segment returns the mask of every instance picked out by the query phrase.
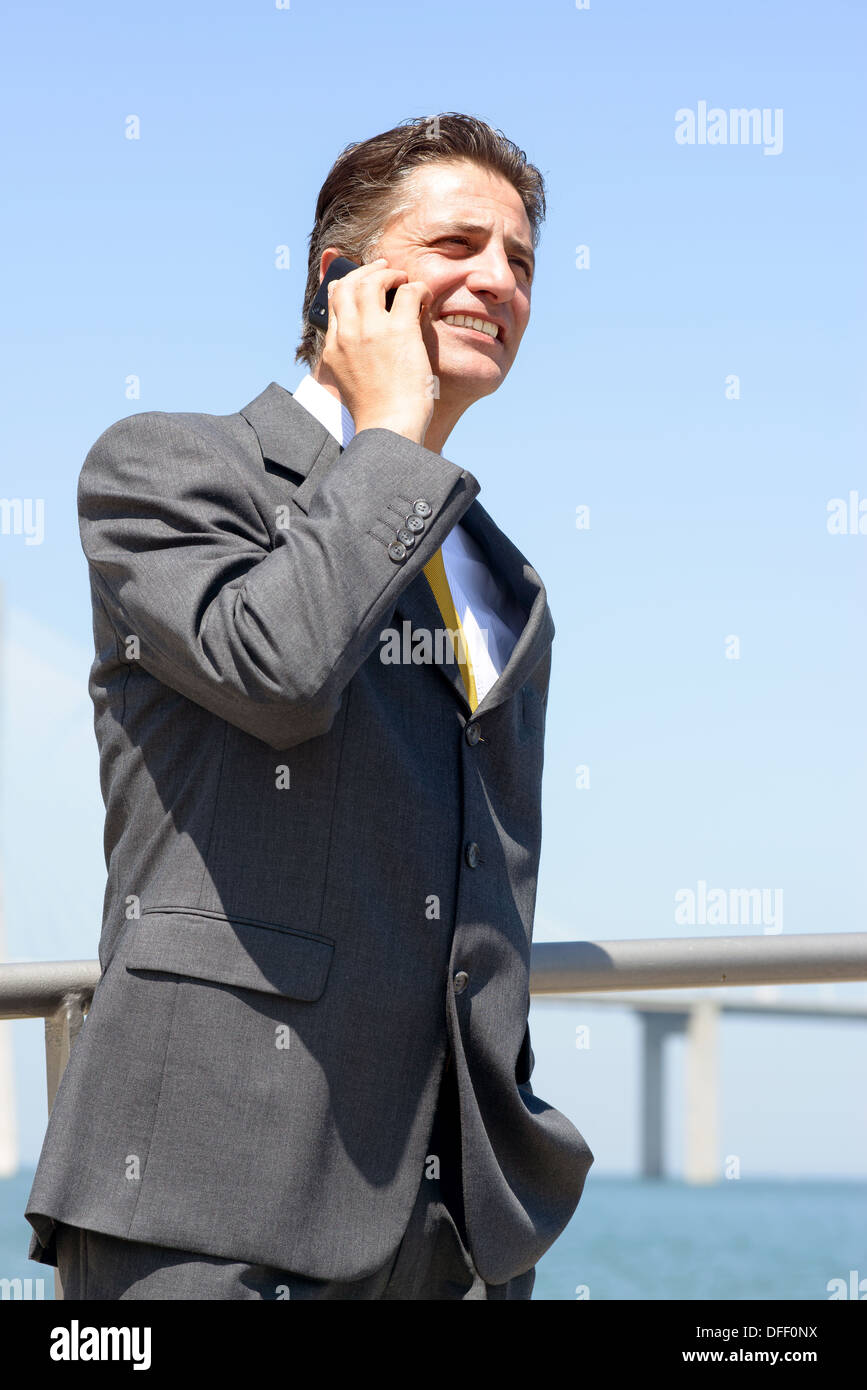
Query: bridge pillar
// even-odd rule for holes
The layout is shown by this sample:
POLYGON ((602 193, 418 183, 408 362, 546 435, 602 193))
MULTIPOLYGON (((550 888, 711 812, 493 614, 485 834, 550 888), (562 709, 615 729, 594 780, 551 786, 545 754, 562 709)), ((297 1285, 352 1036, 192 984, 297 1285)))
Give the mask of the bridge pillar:
POLYGON ((683 1014, 643 1011, 639 1014, 642 1026, 642 1145, 641 1168, 643 1177, 658 1178, 664 1176, 663 1129, 663 1042, 668 1033, 680 1031, 685 1023, 683 1014))
POLYGON ((686 1033, 685 1131, 686 1143, 684 1174, 686 1182, 693 1184, 716 1183, 719 1178, 719 1090, 717 1065, 719 1004, 709 999, 696 1002, 689 1010, 686 1033))

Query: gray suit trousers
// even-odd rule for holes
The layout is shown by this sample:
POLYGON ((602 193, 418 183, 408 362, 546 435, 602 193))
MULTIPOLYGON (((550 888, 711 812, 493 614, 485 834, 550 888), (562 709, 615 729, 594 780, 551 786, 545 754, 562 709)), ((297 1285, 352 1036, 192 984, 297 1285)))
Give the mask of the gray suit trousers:
POLYGON ((446 1067, 428 1152, 439 1159, 439 1177, 423 1176, 408 1224, 398 1247, 377 1272, 355 1281, 318 1279, 269 1267, 129 1240, 58 1222, 56 1247, 60 1275, 66 1300, 438 1300, 530 1300, 535 1280, 535 1267, 503 1284, 488 1284, 481 1278, 468 1251, 460 1178, 460 1141, 453 1065, 446 1067))

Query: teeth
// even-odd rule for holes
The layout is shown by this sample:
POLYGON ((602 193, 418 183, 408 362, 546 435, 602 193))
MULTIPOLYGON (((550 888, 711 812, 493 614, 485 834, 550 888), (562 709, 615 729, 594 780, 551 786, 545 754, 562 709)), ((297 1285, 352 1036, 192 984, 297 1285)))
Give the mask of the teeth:
POLYGON ((495 339, 499 336, 497 326, 489 321, 461 314, 445 316, 444 321, 457 326, 472 328, 485 333, 495 339))

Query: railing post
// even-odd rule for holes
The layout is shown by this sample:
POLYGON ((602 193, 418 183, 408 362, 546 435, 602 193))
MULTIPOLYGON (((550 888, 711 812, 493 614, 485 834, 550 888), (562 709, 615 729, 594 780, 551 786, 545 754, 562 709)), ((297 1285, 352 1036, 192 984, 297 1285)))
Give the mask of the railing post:
MULTIPOLYGON (((45 1041, 48 1111, 51 1112, 63 1072, 68 1062, 71 1050, 79 1034, 84 1018, 80 995, 70 994, 65 996, 59 1010, 45 1017, 45 1041)), ((55 1300, 60 1302, 64 1297, 58 1266, 55 1270, 54 1282, 55 1300)))
POLYGON ((80 1031, 84 1018, 79 995, 65 995, 59 1010, 45 1017, 45 1038, 48 1111, 52 1109, 62 1074, 68 1062, 71 1049, 80 1031))

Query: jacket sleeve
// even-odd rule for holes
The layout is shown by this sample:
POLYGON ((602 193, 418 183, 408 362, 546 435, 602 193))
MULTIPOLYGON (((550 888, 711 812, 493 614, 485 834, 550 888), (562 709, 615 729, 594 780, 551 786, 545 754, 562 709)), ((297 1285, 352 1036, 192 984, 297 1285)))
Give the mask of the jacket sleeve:
POLYGON ((158 680, 237 727, 281 750, 328 731, 348 681, 376 646, 400 594, 432 556, 480 490, 476 478, 453 463, 388 429, 370 429, 356 434, 313 494, 307 513, 295 508, 288 525, 272 534, 245 482, 243 461, 233 456, 229 437, 221 450, 181 413, 147 412, 120 420, 101 435, 86 457, 78 482, 79 529, 94 588, 104 604, 121 643, 158 680), (396 564, 387 549, 413 502, 421 497, 433 508, 413 548, 396 564))

